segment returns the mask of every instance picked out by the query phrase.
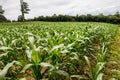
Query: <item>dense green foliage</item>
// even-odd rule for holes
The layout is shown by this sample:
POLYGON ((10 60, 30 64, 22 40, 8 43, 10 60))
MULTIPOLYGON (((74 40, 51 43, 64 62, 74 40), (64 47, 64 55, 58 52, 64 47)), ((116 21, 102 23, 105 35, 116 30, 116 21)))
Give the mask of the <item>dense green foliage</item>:
POLYGON ((4 9, 3 11, 2 6, 0 6, 0 22, 7 21, 7 20, 3 14, 4 14, 4 9))
POLYGON ((73 21, 78 22, 104 22, 109 23, 120 24, 120 16, 119 12, 117 12, 113 15, 108 15, 106 16, 102 14, 96 15, 86 14, 88 15, 78 15, 74 16, 64 15, 58 15, 54 14, 53 16, 45 16, 47 17, 41 16, 33 18, 35 19, 30 19, 27 21, 43 21, 58 22, 69 22, 70 21, 75 22, 73 21))
POLYGON ((6 17, 2 15, 0 15, 0 22, 4 22, 7 21, 6 17))
POLYGON ((108 46, 114 39, 114 35, 115 36, 117 31, 117 27, 116 25, 101 23, 39 23, 35 22, 36 23, 15 23, 9 24, 11 23, 6 23, 0 24, 0 76, 0 80, 6 80, 4 79, 10 80, 14 80, 18 79, 23 78, 23 80, 29 80, 29 77, 33 80, 49 79, 50 80, 77 80, 82 79, 103 80, 103 75, 105 75, 101 72, 104 67, 107 52, 108 46))
POLYGON ((1 4, 0 7, 0 14, 1 16, 4 12, 4 9, 3 11, 1 4))

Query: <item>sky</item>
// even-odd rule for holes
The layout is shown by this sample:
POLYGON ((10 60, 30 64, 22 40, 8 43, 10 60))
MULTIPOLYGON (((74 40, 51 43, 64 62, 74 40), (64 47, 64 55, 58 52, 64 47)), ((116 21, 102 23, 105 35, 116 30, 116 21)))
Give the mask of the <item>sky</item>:
MULTIPOLYGON (((102 13, 106 15, 113 14, 118 11, 120 12, 120 0, 23 0, 29 4, 29 8, 31 9, 29 13, 30 14, 25 14, 25 17, 28 18, 32 18, 40 16, 50 16, 54 14, 55 14, 59 15, 57 14, 69 15, 73 15, 73 16, 77 14, 81 15, 82 14, 91 14, 96 15, 100 13, 102 13)), ((20 0, 0 0, 0 5, 2 5, 2 6, 5 11, 4 15, 6 15, 4 16, 11 20, 17 20, 19 14, 20 15, 21 15, 20 8, 20 0)))

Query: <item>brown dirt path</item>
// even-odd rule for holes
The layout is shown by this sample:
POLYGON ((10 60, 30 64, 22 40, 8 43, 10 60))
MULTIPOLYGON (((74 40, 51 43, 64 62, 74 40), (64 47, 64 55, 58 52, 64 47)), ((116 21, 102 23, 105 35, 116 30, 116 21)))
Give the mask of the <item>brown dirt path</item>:
POLYGON ((120 80, 120 26, 118 29, 118 32, 116 36, 116 41, 112 44, 110 46, 110 50, 108 55, 107 56, 107 60, 105 70, 104 74, 105 72, 105 80, 120 80))

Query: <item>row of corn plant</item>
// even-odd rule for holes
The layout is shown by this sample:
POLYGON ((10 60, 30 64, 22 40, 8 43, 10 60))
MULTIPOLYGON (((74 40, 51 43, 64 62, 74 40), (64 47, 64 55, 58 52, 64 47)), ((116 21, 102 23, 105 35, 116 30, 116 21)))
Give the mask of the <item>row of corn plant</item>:
MULTIPOLYGON (((92 54, 92 56, 96 62, 96 64, 94 65, 92 65, 92 61, 90 61, 89 57, 85 56, 84 57, 86 61, 89 68, 90 74, 90 78, 93 80, 103 80, 104 78, 103 79, 104 73, 103 75, 102 71, 105 66, 107 53, 108 53, 108 46, 113 40, 114 42, 115 37, 114 37, 116 33, 117 31, 118 30, 114 31, 115 34, 110 35, 110 34, 105 35, 105 33, 109 33, 107 31, 103 32, 102 32, 101 36, 102 34, 99 46, 100 48, 98 52, 96 53, 98 54, 92 54)), ((100 31, 104 30, 104 28, 101 30, 100 31)))
POLYGON ((107 46, 110 41, 112 41, 113 38, 116 33, 117 28, 113 25, 109 24, 85 23, 37 23, 23 23, 25 24, 18 23, 15 23, 11 24, 0 24, 0 76, 0 80, 6 80, 4 79, 11 80, 15 80, 24 79, 28 80, 29 78, 35 80, 47 79, 52 80, 64 80, 62 79, 68 80, 91 79, 95 80, 99 78, 98 76, 102 76, 101 70, 102 70, 105 63, 106 54, 107 50, 107 46), (95 48, 96 43, 100 45, 100 49, 95 49, 95 48), (90 59, 94 57, 95 61, 91 61, 87 58, 89 57, 90 59), (90 69, 90 73, 86 71, 86 67, 90 69), (88 66, 86 65, 85 60, 87 61, 88 66), (93 65, 94 62, 96 62, 94 66, 93 65))

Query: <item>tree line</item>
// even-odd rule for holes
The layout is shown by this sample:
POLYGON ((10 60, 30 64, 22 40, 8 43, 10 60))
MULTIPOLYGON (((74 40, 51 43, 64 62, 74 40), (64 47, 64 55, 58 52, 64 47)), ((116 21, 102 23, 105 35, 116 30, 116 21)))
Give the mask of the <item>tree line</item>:
POLYGON ((93 15, 89 14, 85 15, 78 15, 74 16, 66 15, 57 15, 55 14, 51 16, 42 16, 36 17, 32 19, 28 19, 27 21, 43 21, 58 22, 104 22, 109 23, 120 24, 120 13, 118 12, 114 13, 116 14, 110 15, 103 15, 102 13, 98 15, 93 15))
MULTIPOLYGON (((66 15, 57 15, 55 14, 51 16, 42 16, 36 17, 32 19, 25 19, 25 14, 28 14, 30 10, 29 7, 28 3, 23 1, 24 0, 20 0, 20 5, 21 9, 20 12, 21 10, 21 15, 19 15, 17 20, 18 22, 31 21, 43 21, 58 22, 104 22, 109 23, 120 24, 120 13, 118 12, 114 13, 116 14, 110 15, 103 15, 103 13, 101 13, 97 15, 93 15, 89 14, 85 15, 78 15, 74 16, 66 15)), ((0 22, 4 21, 8 21, 4 15, 4 11, 5 12, 2 8, 2 6, 0 6, 0 22)))

